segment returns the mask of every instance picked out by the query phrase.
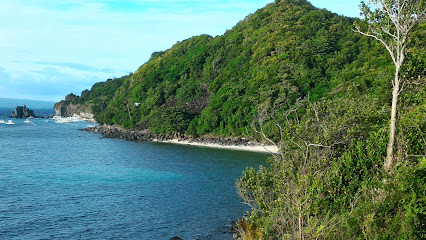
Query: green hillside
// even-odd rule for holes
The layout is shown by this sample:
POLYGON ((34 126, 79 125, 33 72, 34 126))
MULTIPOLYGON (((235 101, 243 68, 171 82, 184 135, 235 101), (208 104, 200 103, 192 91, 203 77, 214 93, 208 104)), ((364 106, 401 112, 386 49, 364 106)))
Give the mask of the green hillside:
MULTIPOLYGON (((244 134, 257 110, 259 104, 267 102, 273 106, 288 102, 292 104, 296 99, 310 94, 311 102, 323 98, 334 98, 340 96, 367 94, 379 95, 390 90, 387 81, 392 74, 389 56, 378 43, 354 34, 352 28, 353 19, 340 16, 324 10, 315 9, 311 4, 305 1, 283 1, 271 4, 249 16, 223 35, 215 38, 205 35, 191 38, 175 45, 165 52, 154 53, 149 61, 138 69, 133 76, 126 80, 106 109, 97 120, 101 123, 116 124, 129 128, 135 127, 141 124, 156 133, 171 133, 175 131, 192 135, 202 135, 206 134, 231 136, 244 134), (170 123, 165 127, 164 122, 170 123)), ((380 98, 384 103, 387 99, 380 98)))
POLYGON ((426 122, 425 45, 426 25, 423 21, 411 34, 408 52, 402 75, 406 83, 399 99, 395 165, 391 172, 384 171, 383 167, 388 139, 392 83, 395 68, 387 51, 379 42, 352 31, 355 19, 340 16, 323 9, 317 9, 305 0, 281 0, 270 4, 247 17, 223 35, 214 38, 202 35, 179 42, 166 51, 153 53, 150 60, 129 76, 95 86, 71 101, 91 108, 98 122, 138 130, 149 129, 152 133, 165 134, 181 133, 190 137, 199 135, 236 137, 242 135, 279 146, 280 154, 271 157, 268 168, 247 169, 237 184, 240 195, 252 209, 247 218, 241 219, 238 224, 242 239, 419 239, 425 237, 426 221, 425 197, 426 187, 426 122))
POLYGON ((123 83, 126 79, 130 78, 132 74, 128 74, 130 75, 123 76, 119 78, 109 79, 104 82, 98 82, 92 86, 91 90, 86 89, 82 92, 80 96, 71 93, 66 96, 65 99, 55 104, 54 107, 55 111, 59 112, 63 116, 71 116, 74 114, 86 113, 90 113, 94 114, 94 118, 98 119, 100 114, 107 108, 108 104, 114 97, 117 90, 123 83))

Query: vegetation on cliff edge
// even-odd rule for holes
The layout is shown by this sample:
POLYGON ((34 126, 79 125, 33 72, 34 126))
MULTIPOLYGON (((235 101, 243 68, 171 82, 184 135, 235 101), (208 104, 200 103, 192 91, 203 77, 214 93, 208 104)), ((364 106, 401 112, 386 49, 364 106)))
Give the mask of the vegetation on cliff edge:
POLYGON ((237 184, 240 194, 252 208, 247 218, 238 221, 242 239, 420 239, 425 237, 426 221, 425 197, 426 187, 426 87, 425 80, 426 58, 425 41, 426 25, 423 21, 410 34, 405 62, 401 69, 401 76, 405 81, 404 90, 399 97, 396 143, 393 154, 394 162, 390 172, 383 170, 383 162, 386 157, 386 146, 388 142, 390 107, 392 103, 392 82, 395 70, 391 57, 378 41, 353 32, 354 19, 336 15, 324 9, 317 9, 305 0, 277 0, 247 17, 223 35, 214 38, 202 35, 179 42, 166 51, 153 53, 150 59, 133 74, 95 85, 69 102, 90 107, 99 123, 116 124, 125 128, 148 129, 155 133, 166 134, 180 133, 190 136, 204 135, 221 136, 244 136, 276 144, 282 152, 270 158, 269 166, 258 169, 247 169, 237 184))

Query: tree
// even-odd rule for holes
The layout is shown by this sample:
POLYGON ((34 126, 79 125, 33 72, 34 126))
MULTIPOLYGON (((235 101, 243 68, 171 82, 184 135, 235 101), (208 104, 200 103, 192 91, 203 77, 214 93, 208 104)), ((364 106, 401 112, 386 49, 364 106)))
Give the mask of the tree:
POLYGON ((367 4, 361 1, 361 14, 364 16, 367 26, 365 31, 360 25, 356 25, 354 31, 366 36, 374 38, 383 44, 390 55, 395 66, 395 74, 392 83, 393 88, 392 93, 391 119, 389 136, 389 140, 387 148, 387 154, 384 166, 386 170, 391 170, 394 160, 394 152, 396 129, 398 98, 404 86, 404 80, 401 76, 401 67, 403 66, 406 56, 407 46, 409 42, 409 34, 419 23, 425 19, 425 0, 370 0, 373 6, 372 8, 367 4))

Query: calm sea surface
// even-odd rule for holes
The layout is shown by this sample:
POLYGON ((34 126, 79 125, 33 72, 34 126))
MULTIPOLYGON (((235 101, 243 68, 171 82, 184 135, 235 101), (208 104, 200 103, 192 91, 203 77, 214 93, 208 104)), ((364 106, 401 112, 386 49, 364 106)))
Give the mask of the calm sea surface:
POLYGON ((236 193, 235 182, 247 165, 255 167, 264 163, 268 155, 262 154, 146 142, 137 143, 114 139, 101 139, 100 135, 78 131, 89 124, 82 122, 67 124, 57 124, 53 120, 33 119, 33 124, 24 123, 24 120, 13 120, 15 125, 0 124, 0 239, 168 239, 174 236, 178 236, 184 239, 232 239, 231 235, 226 233, 226 225, 242 216, 248 210, 236 193))

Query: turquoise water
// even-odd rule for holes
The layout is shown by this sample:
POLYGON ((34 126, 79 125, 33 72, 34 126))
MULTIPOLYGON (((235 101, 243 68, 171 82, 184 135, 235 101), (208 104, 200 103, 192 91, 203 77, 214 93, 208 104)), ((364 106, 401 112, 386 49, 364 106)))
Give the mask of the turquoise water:
POLYGON ((178 236, 184 239, 232 239, 226 227, 231 221, 243 216, 247 208, 236 193, 235 182, 246 166, 257 166, 264 163, 268 155, 263 154, 146 142, 142 143, 129 142, 117 139, 101 139, 100 135, 77 130, 86 127, 89 123, 58 124, 51 120, 33 119, 34 125, 14 119, 15 125, 0 124, 0 239, 168 239, 174 236, 178 236))

